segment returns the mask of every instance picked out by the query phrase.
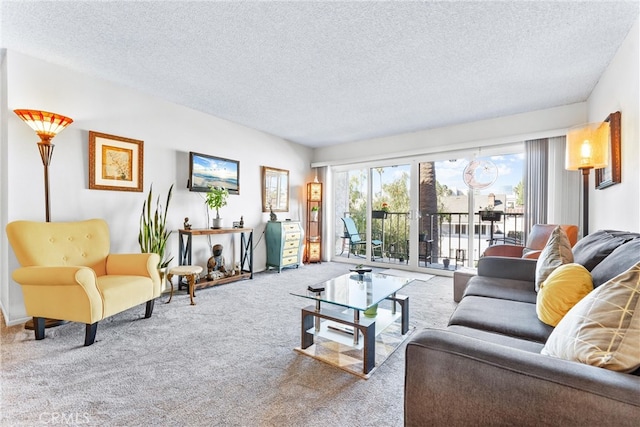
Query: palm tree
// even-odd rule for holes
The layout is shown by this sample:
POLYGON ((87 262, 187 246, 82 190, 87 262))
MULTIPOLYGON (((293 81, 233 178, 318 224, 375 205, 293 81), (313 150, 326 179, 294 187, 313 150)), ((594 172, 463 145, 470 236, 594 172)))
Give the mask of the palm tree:
MULTIPOLYGON (((437 219, 438 209, 438 204, 435 163, 433 162, 423 162, 419 164, 419 209, 421 214, 420 227, 419 226, 420 233, 428 234, 429 238, 433 241, 433 248, 439 248, 439 234, 438 229, 439 225, 437 220, 431 221, 430 219, 433 215, 437 219), (433 223, 433 229, 430 228, 433 223)), ((438 259, 439 250, 432 256, 432 262, 437 263, 438 259)))

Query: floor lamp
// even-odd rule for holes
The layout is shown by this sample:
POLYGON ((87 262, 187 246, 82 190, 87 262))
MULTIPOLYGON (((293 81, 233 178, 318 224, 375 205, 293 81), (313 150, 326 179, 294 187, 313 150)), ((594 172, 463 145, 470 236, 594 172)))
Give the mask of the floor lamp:
POLYGON ((48 168, 51 162, 54 146, 51 140, 61 131, 74 121, 70 118, 57 114, 44 111, 21 109, 13 111, 38 134, 41 140, 37 143, 44 168, 45 206, 45 214, 46 222, 50 222, 49 180, 48 168))
MULTIPOLYGON (((49 180, 48 168, 51 162, 54 146, 51 140, 61 131, 74 121, 70 118, 57 114, 44 111, 34 110, 20 109, 14 111, 21 119, 35 131, 40 138, 40 142, 37 143, 44 168, 45 206, 45 216, 46 222, 50 222, 49 180)), ((54 327, 66 322, 54 319, 45 319, 45 327, 54 327)), ((33 329, 34 327, 32 319, 25 324, 25 329, 33 329)))
POLYGON ((581 170, 583 178, 583 237, 588 235, 589 215, 589 178, 590 170, 606 167, 608 164, 610 131, 608 122, 601 122, 582 125, 569 129, 566 139, 565 169, 570 170, 581 170))

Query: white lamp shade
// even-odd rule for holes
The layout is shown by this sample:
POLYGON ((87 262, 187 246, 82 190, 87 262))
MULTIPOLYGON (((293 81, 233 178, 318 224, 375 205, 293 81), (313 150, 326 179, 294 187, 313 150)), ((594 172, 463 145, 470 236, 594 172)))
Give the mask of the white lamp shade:
POLYGON ((568 170, 574 170, 607 167, 609 160, 610 128, 608 122, 601 122, 582 125, 569 129, 566 140, 566 145, 565 168, 568 170))

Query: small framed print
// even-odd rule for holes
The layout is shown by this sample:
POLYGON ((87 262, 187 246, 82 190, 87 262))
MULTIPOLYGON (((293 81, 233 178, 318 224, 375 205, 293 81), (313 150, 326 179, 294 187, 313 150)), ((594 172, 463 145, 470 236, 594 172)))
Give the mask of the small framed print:
POLYGON ((89 189, 143 192, 143 141, 111 135, 90 131, 89 136, 89 189))
POLYGON ((610 162, 607 167, 595 170, 595 181, 596 189, 603 189, 621 182, 621 162, 621 114, 619 111, 609 115, 605 121, 609 122, 610 127, 609 150, 609 158, 610 162))

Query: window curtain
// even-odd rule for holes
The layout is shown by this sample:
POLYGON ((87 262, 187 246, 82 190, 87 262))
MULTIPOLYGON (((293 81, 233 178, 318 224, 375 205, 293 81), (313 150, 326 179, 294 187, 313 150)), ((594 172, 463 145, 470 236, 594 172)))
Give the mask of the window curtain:
POLYGON ((581 219, 581 173, 574 171, 569 171, 565 169, 565 164, 566 136, 561 136, 549 139, 548 174, 549 182, 554 184, 549 187, 548 206, 548 222, 554 224, 569 224, 580 225, 581 219))
POLYGON ((547 223, 548 179, 548 160, 549 142, 547 138, 525 141, 525 166, 524 189, 525 206, 524 217, 524 224, 525 240, 534 224, 543 223, 547 223))

